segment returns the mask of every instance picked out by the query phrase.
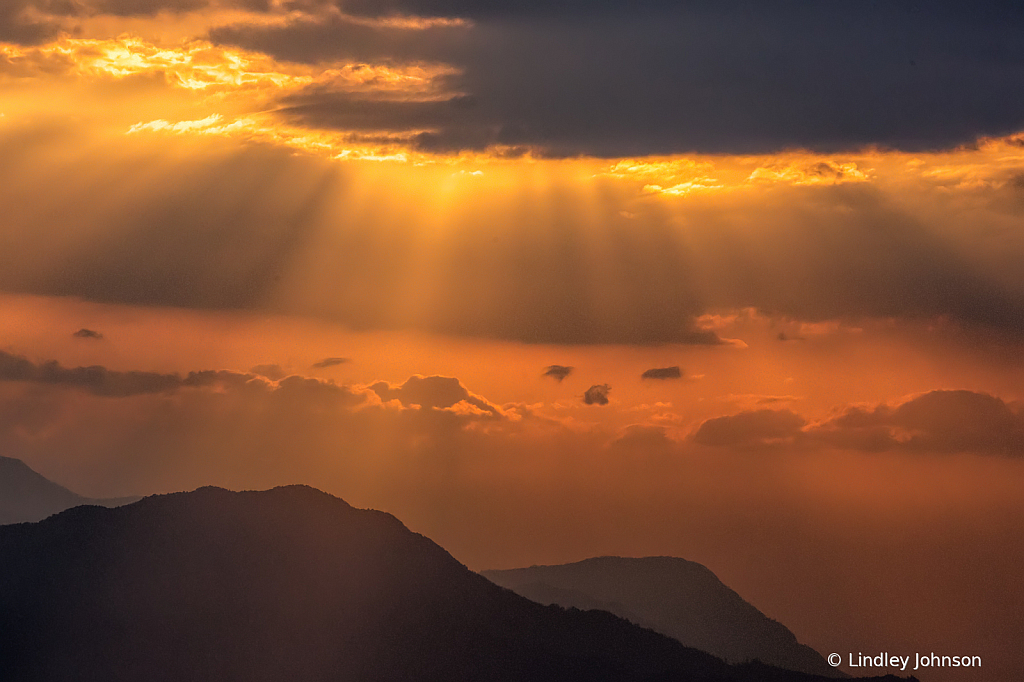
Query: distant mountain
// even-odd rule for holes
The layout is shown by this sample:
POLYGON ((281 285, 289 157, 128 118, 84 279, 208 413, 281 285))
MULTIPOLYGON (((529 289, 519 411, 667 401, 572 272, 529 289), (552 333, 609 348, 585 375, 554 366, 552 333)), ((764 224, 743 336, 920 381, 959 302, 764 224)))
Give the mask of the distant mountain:
POLYGON ((470 682, 578 682, 717 682, 734 681, 821 682, 827 679, 758 665, 734 666, 605 612, 569 610, 534 603, 473 573, 428 539, 410 531, 388 513, 354 509, 341 500, 307 487, 294 486, 263 492, 236 493, 214 488, 148 498, 120 508, 76 507, 38 523, 0 526, 0 680, 63 682, 177 682, 470 682))
POLYGON ((843 673, 831 667, 818 652, 798 642, 794 634, 780 623, 767 617, 725 585, 708 569, 701 564, 673 557, 626 558, 601 557, 570 564, 484 572, 485 577, 536 602, 585 609, 603 609, 642 626, 672 637, 688 646, 709 652, 730 662, 757 660, 786 669, 835 677, 846 677, 843 673))
POLYGON ((7 524, 38 521, 69 508, 82 505, 117 506, 136 501, 138 497, 125 498, 95 499, 83 497, 47 479, 30 468, 21 460, 0 456, 0 525, 7 524))

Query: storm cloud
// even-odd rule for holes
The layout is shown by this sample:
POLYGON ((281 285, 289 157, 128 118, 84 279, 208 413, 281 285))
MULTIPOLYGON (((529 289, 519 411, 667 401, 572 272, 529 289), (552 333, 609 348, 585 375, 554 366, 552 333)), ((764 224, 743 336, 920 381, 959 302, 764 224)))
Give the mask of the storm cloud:
POLYGON ((60 29, 56 22, 32 15, 29 10, 36 8, 35 4, 29 0, 5 0, 0 6, 0 41, 33 45, 44 41, 55 36, 60 29))
POLYGON ((525 146, 554 157, 585 155, 604 157, 681 153, 767 153, 796 147, 828 152, 875 145, 906 150, 927 150, 973 143, 981 135, 1004 135, 1024 128, 1024 42, 1020 41, 1024 12, 1010 3, 989 2, 967 9, 952 3, 796 3, 586 3, 366 2, 344 3, 345 11, 378 16, 393 12, 474 19, 472 27, 429 27, 418 30, 370 27, 339 19, 305 19, 281 26, 238 25, 213 31, 213 40, 311 62, 341 58, 445 62, 462 70, 446 101, 372 101, 322 89, 287 98, 281 112, 288 120, 314 127, 361 130, 371 125, 380 130, 414 135, 414 143, 426 151, 480 150, 492 145, 525 146))
POLYGON ((273 55, 277 58, 294 62, 315 63, 328 60, 347 59, 362 61, 391 62, 415 61, 462 62, 469 57, 473 34, 467 26, 458 24, 438 24, 421 27, 381 24, 375 25, 337 14, 309 16, 292 20, 282 26, 272 28, 256 24, 237 23, 210 29, 209 38, 216 43, 236 45, 273 55))

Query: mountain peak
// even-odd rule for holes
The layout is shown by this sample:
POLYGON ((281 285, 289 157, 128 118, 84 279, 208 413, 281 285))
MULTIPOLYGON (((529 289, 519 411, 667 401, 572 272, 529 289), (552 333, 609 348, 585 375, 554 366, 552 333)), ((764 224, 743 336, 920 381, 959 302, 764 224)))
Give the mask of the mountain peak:
POLYGON ((483 572, 489 579, 539 603, 570 607, 606 610, 637 624, 674 638, 685 644, 734 662, 758 660, 787 669, 827 676, 841 676, 816 651, 798 642, 796 636, 783 625, 766 616, 728 587, 708 568, 696 562, 669 556, 634 558, 602 556, 569 564, 483 572))
POLYGON ((210 496, 215 497, 229 497, 241 495, 256 495, 265 499, 275 498, 284 499, 318 499, 322 500, 328 498, 336 505, 341 505, 355 509, 342 499, 317 488, 304 484, 291 484, 276 487, 263 491, 253 490, 235 491, 216 486, 202 486, 191 492, 170 493, 169 495, 178 495, 194 497, 210 496))
MULTIPOLYGON (((473 573, 430 540, 410 531, 390 514, 354 508, 339 499, 307 486, 289 486, 266 491, 233 492, 218 488, 150 497, 120 508, 79 507, 39 523, 0 527, 0 678, 47 682, 69 680, 192 680, 196 682, 268 682, 285 679, 307 682, 459 682, 478 678, 496 682, 534 682, 678 680, 747 682, 765 677, 751 667, 737 667, 601 611, 580 611, 536 604, 473 573)), ((823 679, 774 670, 772 680, 808 682, 823 679)))
POLYGON ((39 520, 70 507, 88 503, 89 500, 47 479, 33 470, 21 460, 7 457, 0 457, 0 524, 16 523, 39 520))
POLYGON ((69 508, 84 505, 117 506, 137 500, 138 498, 95 499, 84 497, 46 478, 33 470, 24 462, 18 459, 7 457, 0 457, 0 525, 39 521, 69 508))

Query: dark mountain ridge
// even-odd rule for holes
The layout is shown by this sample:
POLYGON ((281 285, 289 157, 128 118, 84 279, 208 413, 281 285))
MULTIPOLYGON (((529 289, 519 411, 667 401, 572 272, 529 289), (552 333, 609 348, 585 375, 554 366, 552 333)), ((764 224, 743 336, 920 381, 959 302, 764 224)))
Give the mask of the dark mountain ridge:
POLYGON ((100 499, 88 498, 77 494, 51 481, 33 470, 21 460, 0 456, 0 525, 17 523, 38 521, 72 507, 83 505, 117 506, 136 501, 138 497, 100 499))
POLYGON ((846 677, 830 666, 817 651, 798 642, 794 634, 783 625, 765 615, 720 581, 711 570, 698 563, 674 557, 650 557, 642 558, 598 557, 570 564, 484 572, 485 577, 539 603, 586 609, 602 609, 678 640, 685 645, 706 651, 731 662, 756 660, 787 669, 834 677, 846 677))
POLYGON ((341 500, 307 487, 294 486, 262 492, 232 492, 215 488, 151 497, 120 508, 76 507, 38 523, 0 526, 0 680, 39 681, 298 681, 421 682, 586 680, 596 682, 748 681, 809 682, 827 679, 758 665, 734 666, 604 612, 571 610, 536 604, 471 572, 430 540, 412 532, 388 513, 353 508, 341 500))

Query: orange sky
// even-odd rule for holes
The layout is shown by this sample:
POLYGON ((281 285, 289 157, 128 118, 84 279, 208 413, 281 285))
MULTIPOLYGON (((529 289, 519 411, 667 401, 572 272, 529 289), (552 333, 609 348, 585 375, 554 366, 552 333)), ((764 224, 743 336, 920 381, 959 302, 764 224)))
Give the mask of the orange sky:
POLYGON ((404 42, 499 31, 488 16, 366 15, 327 3, 157 2, 147 11, 82 0, 79 14, 23 0, 0 16, 0 450, 83 495, 154 494, 212 484, 240 488, 307 482, 360 505, 390 511, 476 570, 564 562, 601 554, 679 556, 707 564, 724 582, 821 652, 981 654, 986 674, 928 671, 921 680, 1010 679, 1024 664, 1016 634, 1024 630, 1024 594, 1017 583, 1024 549, 1024 282, 1024 133, 981 134, 957 144, 776 144, 750 151, 675 148, 624 157, 600 151, 622 140, 577 139, 552 124, 550 145, 485 137, 448 108, 476 97, 475 62, 422 57, 404 42), (288 58, 303 42, 277 44, 275 30, 332 29, 369 33, 393 52, 288 58), (434 137, 454 136, 456 147, 429 147, 434 137), (553 365, 572 368, 562 380, 544 374, 553 365))

